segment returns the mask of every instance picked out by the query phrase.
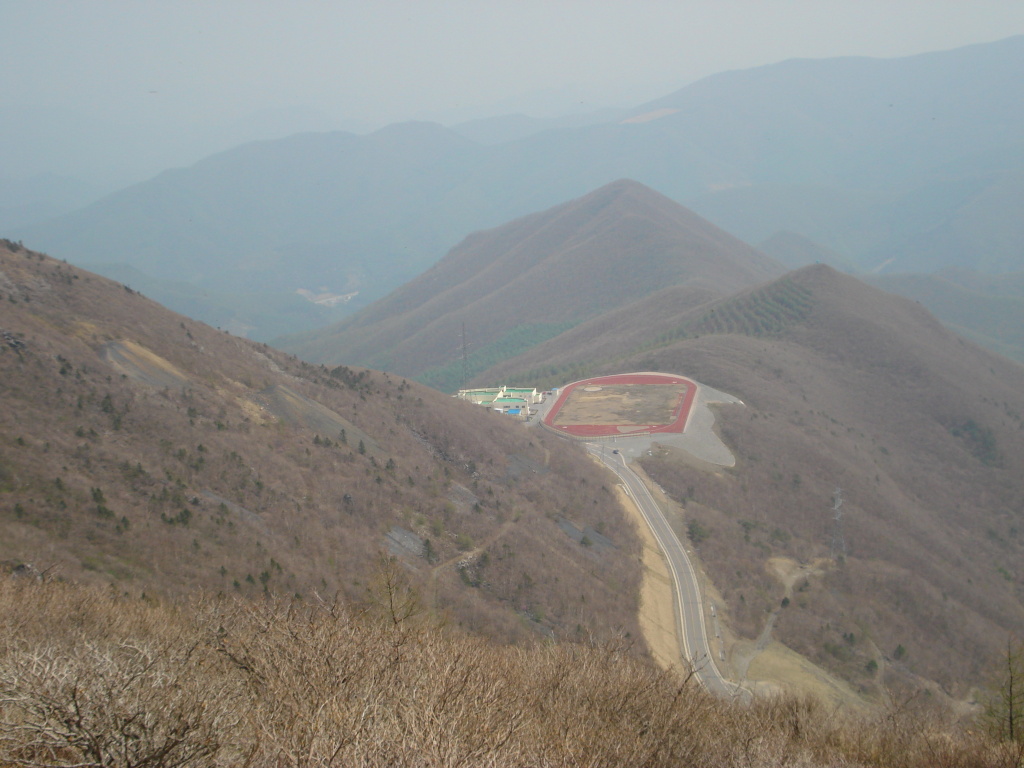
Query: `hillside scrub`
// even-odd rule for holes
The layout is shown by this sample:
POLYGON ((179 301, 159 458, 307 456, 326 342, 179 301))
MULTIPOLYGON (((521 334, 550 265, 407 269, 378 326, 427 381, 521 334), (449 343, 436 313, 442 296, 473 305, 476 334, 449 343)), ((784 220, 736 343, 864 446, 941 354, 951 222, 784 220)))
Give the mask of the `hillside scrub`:
POLYGON ((606 185, 586 195, 465 238, 430 269, 381 300, 337 324, 301 336, 278 340, 283 348, 310 360, 336 363, 345 361, 406 375, 442 389, 455 389, 463 373, 473 376, 560 334, 581 322, 643 298, 667 286, 689 286, 727 293, 761 283, 784 272, 779 264, 671 200, 637 182, 624 179, 606 185), (470 346, 468 358, 452 341, 461 337, 470 346))
MULTIPOLYGON (((884 697, 884 688, 910 690, 921 685, 918 677, 935 681, 952 697, 967 698, 1000 654, 1000 638, 1021 628, 1021 479, 1008 463, 985 459, 997 451, 974 447, 995 444, 1005 456, 1021 456, 1021 428, 1015 414, 1021 397, 1007 390, 998 377, 986 375, 986 388, 961 397, 943 378, 881 389, 880 378, 862 377, 870 386, 825 363, 812 376, 805 371, 819 358, 789 344, 776 344, 766 354, 759 341, 734 335, 700 345, 704 338, 658 360, 660 371, 688 368, 699 381, 711 381, 745 401, 745 408, 721 408, 716 427, 738 460, 736 468, 720 473, 704 472, 665 450, 643 459, 646 472, 686 509, 676 526, 683 533, 691 522, 707 532, 700 554, 726 605, 733 628, 743 637, 757 638, 786 590, 765 565, 772 557, 788 558, 806 567, 806 576, 793 585, 792 603, 772 628, 774 637, 872 696, 884 697), (985 414, 948 423, 985 425, 972 430, 988 442, 955 435, 942 418, 969 407, 985 414), (832 552, 835 524, 831 508, 836 487, 843 488, 842 548, 832 552), (720 363, 726 345, 734 358, 748 360, 748 368, 720 363)), ((894 353, 878 369, 915 368, 917 362, 894 353)))
POLYGON ((360 600, 379 551, 400 555, 432 611, 453 623, 505 643, 545 636, 640 635, 636 621, 640 576, 637 535, 607 484, 607 478, 582 449, 397 376, 341 366, 328 370, 178 316, 123 286, 33 251, 0 249, 0 372, 0 560, 56 566, 64 577, 83 582, 112 584, 134 595, 182 596, 198 589, 244 596, 337 594, 360 600), (600 528, 614 547, 583 548, 558 526, 563 518, 579 528, 600 528))
POLYGON ((695 307, 681 290, 667 289, 644 302, 587 323, 485 374, 492 379, 560 384, 586 376, 635 371, 675 372, 740 399, 745 405, 715 407, 715 429, 736 460, 733 468, 702 468, 667 438, 639 460, 645 472, 683 510, 669 517, 681 539, 689 535, 721 599, 722 621, 737 637, 754 640, 764 632, 877 700, 938 684, 940 695, 967 701, 1002 653, 1001 638, 1024 630, 1024 476, 1019 470, 1024 452, 1024 380, 1020 366, 983 350, 947 331, 918 304, 871 288, 824 265, 812 265, 765 286, 695 307), (778 558, 794 564, 800 577, 787 585, 770 564, 778 558), (832 507, 837 487, 843 491, 842 523, 837 527, 832 507))
POLYGON ((653 669, 621 643, 502 646, 431 623, 415 612, 414 594, 394 576, 376 581, 377 602, 360 606, 333 603, 200 597, 176 604, 126 598, 109 590, 22 578, 0 580, 0 766, 317 766, 596 765, 701 766, 1020 766, 1022 752, 905 705, 871 719, 852 719, 809 700, 776 697, 745 705, 710 698, 692 678, 653 669))

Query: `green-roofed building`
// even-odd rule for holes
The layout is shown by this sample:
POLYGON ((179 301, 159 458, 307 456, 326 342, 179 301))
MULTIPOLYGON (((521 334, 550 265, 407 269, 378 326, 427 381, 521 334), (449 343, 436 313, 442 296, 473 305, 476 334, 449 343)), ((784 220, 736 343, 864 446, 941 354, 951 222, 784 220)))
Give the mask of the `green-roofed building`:
POLYGON ((504 387, 498 388, 487 388, 468 390, 461 390, 457 393, 457 397, 479 405, 489 405, 497 398, 503 395, 504 391, 504 387))
POLYGON ((503 394, 507 397, 520 397, 526 400, 528 403, 533 404, 540 402, 542 396, 537 392, 536 388, 516 388, 506 387, 503 394))
POLYGON ((537 392, 536 388, 511 388, 502 386, 495 388, 482 388, 463 390, 459 390, 455 396, 463 400, 523 419, 529 418, 530 412, 530 405, 541 402, 543 395, 537 392))

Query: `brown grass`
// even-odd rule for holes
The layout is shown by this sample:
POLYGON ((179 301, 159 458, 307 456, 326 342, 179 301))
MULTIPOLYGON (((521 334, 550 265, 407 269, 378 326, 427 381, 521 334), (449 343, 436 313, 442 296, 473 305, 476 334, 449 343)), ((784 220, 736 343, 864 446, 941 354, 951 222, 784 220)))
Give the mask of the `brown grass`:
POLYGON ((163 596, 188 594, 196 588, 240 596, 338 594, 361 600, 377 554, 388 546, 386 535, 397 526, 430 545, 429 557, 411 550, 401 555, 414 583, 432 583, 430 609, 453 624, 508 642, 540 636, 638 635, 639 542, 601 473, 578 448, 398 377, 343 367, 328 371, 173 314, 131 290, 37 253, 0 248, 0 269, 6 281, 0 295, 0 328, 23 346, 0 341, 0 561, 30 562, 78 581, 115 585, 120 592, 163 596), (558 526, 560 518, 601 531, 615 547, 582 547, 558 526))
POLYGON ((1021 750, 957 727, 934 713, 904 705, 870 720, 847 716, 809 700, 776 697, 745 706, 709 698, 692 680, 652 668, 614 644, 586 645, 549 644, 512 648, 436 627, 415 613, 406 587, 386 563, 377 582, 377 604, 361 608, 333 603, 202 598, 178 605, 128 600, 98 590, 24 579, 0 581, 0 608, 5 630, 0 640, 0 766, 255 766, 750 766, 870 766, 1007 768, 1021 764, 1021 750))
POLYGON ((704 470, 670 449, 642 460, 651 477, 687 509, 676 530, 685 536, 693 523, 708 574, 723 595, 723 617, 742 638, 758 638, 768 614, 778 611, 787 590, 764 569, 769 558, 785 557, 806 565, 831 557, 833 491, 843 488, 845 555, 822 574, 796 580, 788 607, 777 614, 773 637, 852 684, 859 693, 883 700, 886 689, 909 690, 919 687, 967 702, 1000 652, 1001 638, 1024 630, 1024 473, 1024 373, 1020 367, 956 337, 913 302, 880 292, 820 265, 795 272, 774 284, 695 310, 670 289, 602 320, 581 326, 493 372, 538 384, 546 377, 570 380, 630 370, 658 370, 680 374, 739 397, 747 405, 718 408, 716 428, 738 461, 730 470, 704 470))
POLYGON ((663 385, 626 384, 622 385, 601 385, 597 387, 575 387, 555 417, 554 424, 561 425, 644 425, 667 424, 672 421, 674 411, 688 385, 663 385))
POLYGON ((288 348, 311 360, 351 362, 413 376, 460 357, 456 341, 465 327, 471 348, 470 365, 476 364, 477 352, 496 344, 508 344, 508 332, 527 329, 531 323, 571 324, 641 298, 668 285, 687 285, 703 292, 737 290, 778 274, 778 265, 739 240, 650 189, 624 179, 575 200, 466 238, 433 268, 348 320, 293 340, 288 348))
POLYGON ((639 534, 642 544, 643 582, 642 580, 639 620, 640 627, 652 658, 661 669, 679 669, 681 665, 681 656, 674 609, 675 602, 671 576, 663 555, 645 519, 633 500, 619 485, 616 490, 617 498, 631 516, 639 534))

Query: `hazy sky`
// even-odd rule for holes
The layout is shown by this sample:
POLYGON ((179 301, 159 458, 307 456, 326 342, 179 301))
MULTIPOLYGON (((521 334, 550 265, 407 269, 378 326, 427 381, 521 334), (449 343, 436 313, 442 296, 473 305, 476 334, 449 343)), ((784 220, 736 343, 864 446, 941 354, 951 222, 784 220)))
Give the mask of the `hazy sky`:
POLYGON ((0 99, 7 103, 65 106, 123 114, 149 109, 199 111, 214 119, 235 117, 259 108, 302 105, 333 116, 379 123, 465 110, 485 112, 490 104, 509 102, 536 90, 550 89, 597 103, 630 106, 717 71, 760 65, 794 57, 857 55, 891 57, 993 40, 1024 33, 1024 3, 1019 0, 793 0, 789 1, 719 0, 660 2, 649 0, 487 0, 438 2, 211 0, 197 1, 117 0, 0 0, 5 63, 0 73, 0 99))
POLYGON ((0 120, 10 120, 11 108, 55 108, 71 110, 88 120, 138 127, 141 132, 159 124, 167 130, 244 120, 255 110, 303 108, 311 127, 372 127, 406 119, 432 119, 447 123, 506 111, 526 111, 542 116, 602 106, 635 106, 714 72, 771 63, 794 57, 866 56, 892 57, 995 40, 1024 33, 1024 3, 1020 0, 676 0, 475 0, 423 1, 341 0, 166 0, 0 0, 4 55, 0 81, 0 120))

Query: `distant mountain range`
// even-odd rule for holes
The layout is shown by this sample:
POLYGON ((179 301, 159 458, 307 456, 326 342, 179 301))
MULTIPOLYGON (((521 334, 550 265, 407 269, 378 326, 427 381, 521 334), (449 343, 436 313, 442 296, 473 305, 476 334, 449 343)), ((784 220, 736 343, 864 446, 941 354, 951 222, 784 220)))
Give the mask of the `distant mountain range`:
POLYGON ((164 295, 158 281, 187 281, 212 298, 188 305, 198 318, 222 319, 215 306, 225 293, 235 293, 234 325, 262 339, 321 325, 328 320, 319 309, 300 306, 295 290, 357 295, 346 308, 359 309, 423 272, 468 234, 576 198, 617 179, 630 178, 654 188, 748 242, 762 242, 785 230, 820 244, 847 265, 860 270, 918 272, 954 267, 989 273, 1022 270, 1024 151, 1018 128, 1024 121, 1024 37, 895 60, 850 59, 802 60, 709 77, 668 96, 606 120, 532 132, 529 126, 461 126, 459 132, 428 124, 395 125, 364 137, 345 133, 304 134, 240 147, 124 190, 75 213, 10 233, 35 247, 93 266, 127 264, 150 276, 158 299, 164 295))
POLYGON ((924 306, 972 339, 1024 360, 1024 140, 1024 37, 899 60, 795 61, 712 77, 636 109, 548 128, 519 118, 447 128, 422 122, 392 126, 371 134, 312 133, 245 145, 125 189, 78 211, 9 234, 53 256, 0 241, 0 561, 53 564, 72 579, 113 583, 121 590, 175 595, 197 586, 227 592, 368 598, 367 576, 379 551, 399 556, 432 609, 468 629, 503 639, 637 632, 640 543, 602 471, 575 449, 439 393, 463 383, 556 386, 593 374, 658 369, 691 377, 744 402, 715 408, 716 430, 737 460, 734 467, 707 466, 665 440, 637 462, 708 575, 730 652, 722 662, 734 677, 753 679, 767 649, 777 640, 882 701, 924 687, 936 695, 967 699, 1024 615, 1024 368, 942 326, 924 306), (172 313, 138 293, 138 288, 232 334, 172 313), (601 546, 584 548, 571 534, 599 530, 601 546), (65 258, 118 277, 118 283, 62 262, 65 258), (280 339, 282 351, 231 334, 280 339))

